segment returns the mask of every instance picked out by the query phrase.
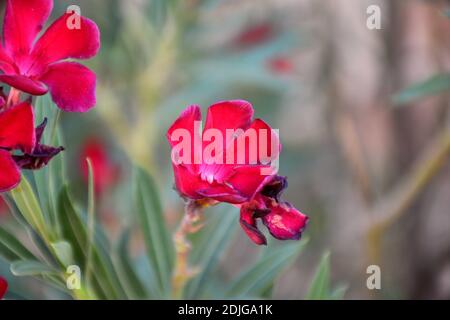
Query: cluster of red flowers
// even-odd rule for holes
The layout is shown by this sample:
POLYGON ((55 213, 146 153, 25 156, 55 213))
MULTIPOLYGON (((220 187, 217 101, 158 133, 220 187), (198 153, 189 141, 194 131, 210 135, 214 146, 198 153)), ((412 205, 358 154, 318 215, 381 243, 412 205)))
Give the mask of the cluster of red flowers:
MULTIPOLYGON (((240 224, 252 241, 259 245, 266 244, 266 238, 257 226, 257 219, 261 219, 275 238, 282 240, 294 239, 298 240, 308 221, 308 217, 280 198, 282 192, 287 186, 287 179, 277 175, 271 163, 266 163, 259 157, 255 163, 218 163, 206 155, 200 156, 196 153, 203 152, 209 146, 195 147, 196 141, 202 141, 202 133, 198 131, 197 123, 202 120, 199 106, 191 106, 185 110, 169 129, 166 135, 174 151, 178 148, 179 142, 177 131, 182 130, 189 133, 191 150, 187 152, 192 158, 202 159, 201 163, 194 161, 183 163, 173 162, 176 187, 182 197, 190 201, 194 201, 200 204, 214 204, 220 202, 230 203, 239 207, 241 211, 240 218, 240 224), (272 174, 261 174, 263 170, 272 174)), ((280 143, 273 143, 272 139, 280 139, 276 134, 263 135, 258 133, 265 132, 274 132, 270 126, 261 119, 253 120, 254 109, 250 103, 240 100, 219 102, 209 108, 203 135, 203 141, 206 131, 213 130, 220 132, 222 137, 230 136, 226 131, 240 132, 244 136, 250 129, 257 134, 257 147, 270 150, 269 159, 277 158, 280 150, 273 150, 272 146, 280 143)), ((229 148, 235 149, 239 135, 234 135, 234 141, 220 143, 224 150, 216 151, 215 156, 229 154, 229 148)), ((237 151, 247 155, 251 154, 250 143, 246 143, 244 149, 237 151)))
POLYGON ((67 61, 67 59, 87 59, 96 55, 100 46, 100 35, 97 25, 89 19, 79 16, 76 12, 64 14, 58 19, 37 39, 39 34, 50 15, 53 7, 53 0, 7 0, 3 26, 3 41, 0 45, 0 81, 11 87, 7 96, 0 91, 0 192, 11 190, 20 182, 20 169, 35 170, 43 167, 56 155, 63 150, 62 146, 57 148, 41 144, 41 138, 46 125, 46 120, 36 128, 31 97, 43 95, 49 92, 53 100, 60 109, 71 112, 86 112, 96 104, 95 96, 96 76, 92 71, 80 64, 67 61))

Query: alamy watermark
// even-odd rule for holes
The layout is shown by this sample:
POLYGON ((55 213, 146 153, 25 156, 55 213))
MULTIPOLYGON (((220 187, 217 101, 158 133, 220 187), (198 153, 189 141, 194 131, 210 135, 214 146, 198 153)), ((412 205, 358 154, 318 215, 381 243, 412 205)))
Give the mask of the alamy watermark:
POLYGON ((367 267, 366 272, 366 273, 370 275, 367 279, 366 281, 366 285, 369 290, 380 290, 381 288, 381 268, 377 265, 371 265, 367 267))
POLYGON ((71 5, 67 8, 66 12, 69 16, 66 21, 66 25, 69 30, 80 30, 81 28, 81 9, 79 6, 75 5, 71 5))
MULTIPOLYGON (((210 128, 204 131, 202 136, 198 135, 192 136, 191 132, 186 129, 181 128, 174 130, 170 137, 171 141, 177 143, 172 149, 171 157, 173 164, 178 165, 185 164, 189 165, 193 164, 220 165, 261 165, 261 175, 271 175, 279 171, 279 154, 280 146, 278 129, 258 129, 250 128, 244 131, 243 129, 226 129, 225 136, 223 131, 214 128, 210 128)), ((194 121, 194 132, 201 132, 202 121, 194 121)), ((213 176, 205 177, 212 182, 213 176)))
POLYGON ((377 5, 370 5, 369 7, 368 5, 366 12, 368 16, 366 21, 366 25, 369 30, 380 30, 381 28, 381 8, 377 5))

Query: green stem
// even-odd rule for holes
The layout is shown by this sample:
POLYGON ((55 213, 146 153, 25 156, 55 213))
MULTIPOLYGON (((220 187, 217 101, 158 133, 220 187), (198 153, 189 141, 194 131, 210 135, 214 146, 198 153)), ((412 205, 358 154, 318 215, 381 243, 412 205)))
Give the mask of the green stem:
POLYGON ((187 203, 184 216, 179 227, 174 235, 175 252, 176 252, 174 273, 172 279, 172 297, 175 299, 182 299, 185 287, 188 281, 198 273, 198 270, 189 266, 188 258, 191 251, 191 244, 188 239, 188 235, 198 232, 203 226, 201 222, 202 218, 202 206, 193 201, 187 203))

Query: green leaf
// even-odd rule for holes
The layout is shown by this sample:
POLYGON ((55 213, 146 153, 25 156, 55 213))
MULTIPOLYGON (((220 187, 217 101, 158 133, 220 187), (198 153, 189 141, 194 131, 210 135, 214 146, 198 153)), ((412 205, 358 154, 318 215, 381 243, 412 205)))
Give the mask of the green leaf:
POLYGON ((6 260, 11 261, 22 259, 26 260, 29 259, 36 259, 32 253, 24 246, 22 244, 16 237, 1 227, 0 228, 0 253, 6 260))
MULTIPOLYGON (((88 233, 86 223, 75 208, 70 198, 67 187, 64 187, 59 197, 58 218, 61 224, 63 238, 72 245, 75 263, 80 266, 85 266, 88 253, 88 248, 90 244, 88 242, 88 233)), ((100 290, 96 292, 99 297, 104 297, 113 299, 117 299, 126 295, 121 287, 110 259, 110 255, 103 250, 101 246, 94 246, 92 260, 91 264, 92 268, 96 272, 93 272, 94 279, 92 279, 92 286, 98 290, 100 290)))
POLYGON ((58 259, 64 267, 75 264, 74 263, 73 253, 72 246, 66 241, 59 241, 57 242, 51 243, 51 246, 56 255, 58 259))
POLYGON ((414 85, 404 90, 398 94, 393 97, 394 104, 405 104, 423 97, 437 94, 450 89, 450 74, 441 74, 433 77, 423 82, 414 85))
POLYGON ((148 9, 150 17, 150 20, 154 28, 159 31, 164 27, 168 16, 171 9, 173 8, 177 1, 175 0, 149 0, 149 5, 148 9))
POLYGON ((51 242, 52 237, 47 228, 47 225, 45 219, 38 201, 31 185, 24 175, 22 177, 21 182, 18 187, 9 192, 10 194, 20 212, 25 219, 40 235, 47 243, 51 242))
POLYGON ((118 262, 121 278, 123 279, 123 283, 129 297, 133 299, 143 299, 148 297, 147 291, 135 270, 131 261, 128 251, 128 246, 130 234, 130 230, 126 230, 122 235, 119 242, 118 249, 118 262))
POLYGON ((191 265, 198 267, 201 271, 195 278, 191 280, 186 289, 186 298, 193 299, 201 297, 207 286, 212 273, 217 265, 220 257, 222 255, 233 238, 233 235, 238 225, 238 217, 233 207, 224 205, 224 209, 214 213, 208 214, 209 218, 206 223, 206 227, 198 233, 192 242, 191 265))
POLYGON ((89 281, 92 269, 90 264, 92 260, 94 242, 95 230, 95 196, 94 173, 91 159, 85 159, 86 163, 87 161, 89 175, 88 184, 88 219, 87 223, 88 235, 88 246, 86 264, 85 271, 86 269, 86 275, 87 281, 89 281))
POLYGON ((342 285, 333 290, 329 297, 332 300, 341 300, 343 299, 346 292, 348 288, 346 285, 342 285))
MULTIPOLYGON (((57 206, 57 199, 54 195, 58 193, 67 178, 65 176, 64 151, 57 155, 48 165, 40 170, 33 171, 33 174, 37 192, 44 216, 47 222, 56 233, 59 232, 56 212, 57 206)), ((46 118, 48 122, 47 127, 43 134, 42 143, 49 145, 57 146, 64 145, 61 132, 57 124, 60 112, 56 105, 53 102, 49 94, 36 98, 35 107, 35 115, 36 123, 41 124, 46 118)))
POLYGON ((173 244, 166 225, 157 189, 152 179, 144 169, 140 168, 135 168, 134 173, 135 188, 134 190, 136 211, 137 211, 139 223, 143 233, 148 257, 151 266, 155 271, 159 294, 164 297, 168 294, 173 266, 173 257, 174 251, 173 244))
POLYGON ((312 300, 323 300, 329 298, 330 290, 330 253, 326 252, 323 256, 321 260, 312 282, 306 298, 312 300))
POLYGON ((245 271, 232 282, 227 291, 226 296, 236 298, 244 296, 259 296, 267 291, 273 283, 278 275, 293 261, 296 259, 305 246, 308 241, 302 240, 304 241, 285 244, 276 248, 271 249, 261 256, 260 260, 245 271))
POLYGON ((48 266, 38 261, 32 260, 24 260, 22 261, 17 261, 12 263, 10 268, 12 273, 16 276, 28 276, 49 275, 58 275, 58 270, 48 266))

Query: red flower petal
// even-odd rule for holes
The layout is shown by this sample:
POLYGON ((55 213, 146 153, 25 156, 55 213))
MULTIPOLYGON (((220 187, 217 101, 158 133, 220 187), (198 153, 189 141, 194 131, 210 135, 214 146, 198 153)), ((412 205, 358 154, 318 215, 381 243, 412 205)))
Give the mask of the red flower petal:
POLYGON ((201 180, 198 174, 194 173, 185 166, 183 165, 173 165, 174 174, 175 180, 175 185, 177 190, 182 196, 190 199, 197 200, 204 198, 204 196, 197 193, 198 190, 208 188, 208 184, 205 181, 201 180))
POLYGON ((28 102, 23 102, 0 113, 0 148, 15 149, 20 149, 27 153, 31 153, 36 143, 34 124, 34 115, 32 107, 28 102))
POLYGON ((14 62, 5 51, 3 47, 1 45, 0 47, 0 70, 4 72, 5 73, 15 73, 16 71, 15 67, 14 66, 14 62))
MULTIPOLYGON (((0 192, 5 192, 11 190, 19 184, 21 176, 20 177, 20 172, 10 153, 6 150, 0 149, 0 169, 1 167, 0 176, 0 192)), ((0 280, 0 299, 2 295, 1 292, 1 277, 0 280)))
MULTIPOLYGON (((279 156, 281 149, 281 145, 277 134, 267 123, 260 119, 256 119, 251 125, 249 129, 255 130, 257 134, 257 138, 258 142, 257 147, 257 160, 259 164, 262 163, 267 164, 271 160, 275 160, 279 156), (262 146, 267 149, 261 149, 262 146), (275 146, 275 149, 271 148, 275 146)), ((249 161, 248 154, 246 160, 249 161)), ((247 148, 247 155, 248 153, 248 146, 247 148)))
POLYGON ((69 28, 72 22, 77 17, 72 14, 66 13, 53 23, 35 45, 32 52, 33 61, 35 61, 35 65, 29 74, 36 75, 43 71, 42 68, 52 63, 69 58, 83 59, 87 59, 96 55, 100 47, 100 33, 96 24, 91 20, 84 17, 78 17, 80 20, 80 28, 69 28))
POLYGON ((301 236, 304 229, 308 221, 308 217, 297 210, 287 203, 281 203, 269 208, 271 213, 264 215, 262 219, 264 223, 267 227, 272 235, 276 238, 280 240, 298 240, 301 236))
POLYGON ((234 174, 227 180, 227 184, 231 185, 234 189, 238 190, 241 194, 249 200, 253 198, 255 194, 261 190, 266 184, 273 180, 273 176, 262 175, 261 171, 265 166, 242 166, 234 169, 234 174))
POLYGON ((252 106, 249 102, 242 100, 231 100, 217 103, 209 107, 205 127, 205 131, 211 128, 221 130, 225 140, 226 136, 226 129, 241 129, 246 130, 251 124, 254 112, 252 106))
POLYGON ((46 73, 39 79, 47 85, 52 96, 53 101, 57 104, 57 106, 65 111, 72 112, 85 112, 91 109, 96 103, 96 97, 95 93, 96 83, 96 75, 92 71, 80 64, 72 62, 62 62, 53 64, 49 67, 46 73))
POLYGON ((194 143, 201 143, 200 136, 200 132, 196 131, 195 124, 196 121, 201 121, 202 117, 200 107, 195 105, 189 107, 181 113, 177 120, 173 124, 167 131, 167 138, 171 146, 174 147, 182 141, 176 140, 180 137, 177 137, 177 130, 186 130, 189 132, 191 139, 190 143, 191 149, 191 160, 190 164, 182 164, 186 167, 194 174, 197 170, 197 166, 195 163, 195 151, 201 152, 200 148, 196 149, 194 147, 194 143))
POLYGON ((42 29, 51 12, 53 5, 53 0, 8 0, 5 13, 3 31, 5 47, 8 53, 16 59, 19 59, 29 54, 35 39, 38 34, 42 29))
POLYGON ((0 82, 3 82, 21 91, 23 91, 31 95, 36 95, 38 96, 46 94, 48 90, 47 86, 42 82, 33 80, 28 77, 20 75, 8 75, 2 74, 4 75, 0 75, 0 82))
POLYGON ((240 218, 240 224, 243 229, 247 235, 252 241, 258 245, 266 245, 267 243, 266 237, 262 233, 257 227, 257 223, 254 214, 254 210, 244 205, 241 209, 240 218))
MULTIPOLYGON (((239 129, 246 130, 251 124, 253 113, 253 107, 249 102, 242 100, 232 100, 217 103, 209 107, 205 126, 203 134, 204 140, 209 141, 204 135, 210 130, 219 130, 223 139, 222 143, 223 149, 219 155, 216 154, 215 157, 220 158, 222 163, 214 163, 214 159, 210 159, 204 158, 199 170, 200 170, 202 178, 211 182, 216 181, 223 184, 227 178, 232 174, 236 163, 235 161, 227 165, 226 150, 234 145, 227 145, 227 130, 235 130, 239 129)), ((203 149, 210 144, 207 142, 203 144, 203 149)), ((235 148, 235 158, 238 151, 235 148)))

